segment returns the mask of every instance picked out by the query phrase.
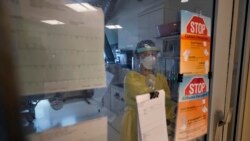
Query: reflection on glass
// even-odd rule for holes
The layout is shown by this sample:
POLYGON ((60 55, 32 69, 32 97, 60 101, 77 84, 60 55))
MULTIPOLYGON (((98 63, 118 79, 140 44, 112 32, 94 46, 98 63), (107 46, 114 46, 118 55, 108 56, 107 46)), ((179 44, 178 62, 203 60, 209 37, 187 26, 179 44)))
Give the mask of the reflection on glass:
MULTIPOLYGON (((22 94, 22 110, 26 110, 24 117, 25 127, 28 133, 42 132, 54 127, 66 126, 79 123, 88 119, 93 119, 100 116, 108 116, 108 141, 119 141, 128 137, 130 141, 137 140, 135 95, 141 94, 154 91, 160 89, 165 89, 166 93, 166 107, 167 111, 169 140, 174 140, 175 132, 175 121, 176 103, 178 99, 180 55, 183 55, 186 61, 190 56, 190 50, 180 54, 179 29, 180 25, 180 10, 186 10, 212 17, 213 1, 190 0, 100 0, 78 1, 60 0, 56 1, 44 0, 24 0, 20 1, 7 1, 10 14, 11 34, 13 38, 13 46, 15 50, 16 68, 19 73, 20 86, 22 94), (146 51, 143 49, 136 49, 138 43, 149 39, 153 44, 149 43, 145 43, 143 48, 150 49, 153 45, 157 50, 146 51), (140 54, 136 53, 138 50, 140 54)), ((183 129, 185 129, 188 121, 183 118, 183 129)), ((208 63, 205 62, 206 72, 208 71, 208 63)), ((209 54, 205 50, 203 54, 209 54)), ((206 106, 202 110, 207 111, 206 106)))
POLYGON ((40 21, 48 24, 55 25, 66 24, 57 20, 42 20, 40 21))

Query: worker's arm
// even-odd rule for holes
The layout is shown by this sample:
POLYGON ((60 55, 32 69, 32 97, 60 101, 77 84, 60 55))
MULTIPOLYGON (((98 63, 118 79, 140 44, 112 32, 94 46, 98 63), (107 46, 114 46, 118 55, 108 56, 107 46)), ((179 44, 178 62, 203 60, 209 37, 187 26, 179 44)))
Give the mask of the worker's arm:
POLYGON ((166 97, 165 101, 166 111, 167 119, 171 120, 175 118, 176 114, 175 116, 176 104, 177 106, 176 102, 174 102, 171 98, 170 88, 169 87, 166 79, 165 76, 161 75, 161 80, 162 86, 165 92, 166 97))

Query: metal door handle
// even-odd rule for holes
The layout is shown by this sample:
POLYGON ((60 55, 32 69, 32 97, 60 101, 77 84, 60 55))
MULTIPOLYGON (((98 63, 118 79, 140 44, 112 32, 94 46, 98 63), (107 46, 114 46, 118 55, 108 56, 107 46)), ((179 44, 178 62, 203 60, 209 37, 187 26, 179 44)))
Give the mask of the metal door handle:
POLYGON ((226 113, 224 117, 220 115, 223 115, 223 113, 221 110, 218 114, 218 116, 221 116, 222 118, 218 120, 216 127, 214 139, 214 141, 220 141, 221 139, 221 134, 222 134, 219 129, 220 128, 227 124, 231 121, 233 110, 233 108, 230 108, 226 113))
POLYGON ((224 124, 228 124, 231 120, 232 116, 233 108, 230 108, 225 117, 224 118, 224 119, 218 121, 218 122, 217 126, 220 127, 226 125, 224 124))

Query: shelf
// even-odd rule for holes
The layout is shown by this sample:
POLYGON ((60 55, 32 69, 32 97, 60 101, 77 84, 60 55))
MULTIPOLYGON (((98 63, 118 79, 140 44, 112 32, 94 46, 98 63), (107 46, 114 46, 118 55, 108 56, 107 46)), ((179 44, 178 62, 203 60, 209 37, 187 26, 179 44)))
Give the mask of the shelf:
POLYGON ((175 38, 180 36, 180 35, 179 31, 178 33, 175 33, 171 35, 160 37, 155 37, 155 39, 161 39, 161 40, 169 38, 175 38))
POLYGON ((178 56, 162 56, 162 58, 167 59, 178 59, 179 61, 180 57, 178 56))

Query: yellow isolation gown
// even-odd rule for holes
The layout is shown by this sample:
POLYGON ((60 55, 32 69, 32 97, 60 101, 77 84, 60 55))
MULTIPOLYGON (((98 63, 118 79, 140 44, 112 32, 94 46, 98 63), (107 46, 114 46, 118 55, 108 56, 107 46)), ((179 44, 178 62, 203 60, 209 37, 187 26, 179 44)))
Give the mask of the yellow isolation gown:
MULTIPOLYGON (((146 77, 143 75, 137 72, 133 71, 130 71, 126 76, 124 80, 124 97, 126 105, 123 118, 122 120, 121 133, 121 137, 122 141, 136 141, 138 140, 137 131, 137 116, 136 101, 135 97, 138 95, 148 93, 149 89, 146 84, 146 77)), ((167 119, 173 119, 174 117, 174 110, 176 106, 175 101, 174 103, 171 99, 170 92, 167 82, 165 78, 162 74, 157 73, 156 76, 156 82, 155 86, 156 90, 161 90, 162 88, 165 92, 166 98, 166 113, 167 119)))

